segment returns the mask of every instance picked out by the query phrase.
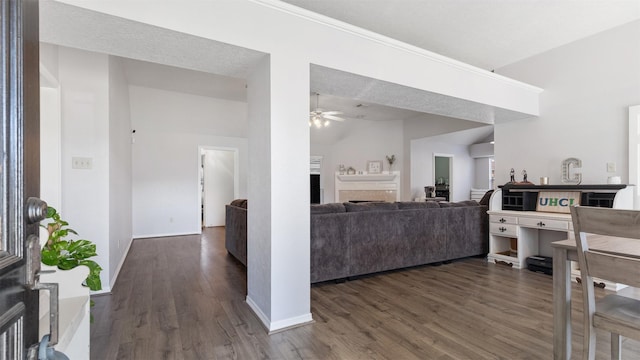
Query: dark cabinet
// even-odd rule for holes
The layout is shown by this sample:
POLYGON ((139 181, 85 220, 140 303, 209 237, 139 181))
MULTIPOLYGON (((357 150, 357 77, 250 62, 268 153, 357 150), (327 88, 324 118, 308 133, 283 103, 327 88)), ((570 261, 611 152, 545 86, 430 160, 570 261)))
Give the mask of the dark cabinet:
POLYGON ((507 184, 500 187, 502 190, 502 210, 527 211, 536 211, 538 197, 539 191, 577 191, 581 192, 581 205, 586 206, 612 208, 616 192, 627 186, 623 184, 583 185, 529 185, 507 184))
POLYGON ((435 196, 438 197, 444 197, 445 199, 445 201, 449 201, 450 194, 449 187, 448 185, 436 185, 435 196))

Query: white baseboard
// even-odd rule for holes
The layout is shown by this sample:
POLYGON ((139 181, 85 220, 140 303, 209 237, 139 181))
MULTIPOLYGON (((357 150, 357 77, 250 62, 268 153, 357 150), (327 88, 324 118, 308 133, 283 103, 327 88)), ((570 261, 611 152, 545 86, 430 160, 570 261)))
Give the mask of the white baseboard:
POLYGON ((311 313, 306 314, 294 317, 273 322, 271 322, 261 309, 258 306, 248 295, 246 298, 246 302, 249 306, 254 312, 267 330, 269 334, 271 334, 285 330, 295 327, 301 326, 306 324, 313 323, 313 321, 311 313))
POLYGON ((253 311, 257 316, 267 330, 269 330, 269 327, 270 321, 267 316, 266 316, 255 302, 247 295, 246 300, 246 302, 253 311))
POLYGON ((118 265, 115 272, 114 273, 113 277, 110 282, 110 288, 113 288, 114 286, 120 271, 127 257, 134 239, 131 239, 128 244, 118 265))
POLYGON ((201 235, 201 230, 200 232, 196 232, 178 233, 169 233, 153 234, 137 235, 133 235, 133 239, 153 238, 164 237, 182 236, 191 235, 201 235))
POLYGON ((91 296, 96 295, 107 295, 111 293, 111 286, 104 287, 104 285, 101 290, 95 291, 90 291, 90 294, 91 296))
POLYGON ((269 335, 286 330, 297 327, 313 323, 314 321, 311 313, 306 314, 290 318, 273 322, 271 323, 271 327, 269 330, 269 335))

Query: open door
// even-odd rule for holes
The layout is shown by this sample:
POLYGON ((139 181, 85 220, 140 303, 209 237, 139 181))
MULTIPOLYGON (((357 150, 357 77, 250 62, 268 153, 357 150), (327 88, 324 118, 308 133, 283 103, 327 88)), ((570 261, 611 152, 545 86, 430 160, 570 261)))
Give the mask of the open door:
MULTIPOLYGON (((52 298, 57 298, 55 285, 39 284, 40 252, 38 236, 40 222, 46 213, 46 204, 38 199, 39 191, 39 69, 38 4, 36 0, 5 0, 0 2, 2 69, 0 73, 2 98, 1 133, 2 153, 0 180, 2 209, 0 227, 0 359, 36 359, 39 347, 38 330, 39 311, 38 289, 45 287, 52 290, 52 298)), ((53 355, 48 338, 43 344, 43 349, 53 355)))
POLYGON ((629 184, 635 184, 633 200, 633 209, 640 210, 640 105, 637 105, 629 107, 629 184))

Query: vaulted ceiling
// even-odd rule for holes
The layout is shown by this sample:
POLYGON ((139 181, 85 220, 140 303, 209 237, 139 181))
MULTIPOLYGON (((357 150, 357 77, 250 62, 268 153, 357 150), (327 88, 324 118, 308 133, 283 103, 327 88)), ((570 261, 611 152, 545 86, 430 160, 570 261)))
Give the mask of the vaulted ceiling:
POLYGON ((389 37, 487 70, 495 69, 640 18, 640 0, 591 0, 587 1, 565 0, 387 0, 341 0, 337 1, 299 0, 282 0, 288 3, 389 37))

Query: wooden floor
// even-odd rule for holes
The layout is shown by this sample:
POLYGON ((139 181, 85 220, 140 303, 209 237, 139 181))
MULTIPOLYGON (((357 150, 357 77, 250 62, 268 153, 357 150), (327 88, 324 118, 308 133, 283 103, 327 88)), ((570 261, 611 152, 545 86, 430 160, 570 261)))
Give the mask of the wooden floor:
MULTIPOLYGON (((135 240, 111 294, 95 297, 94 322, 91 327, 91 359, 552 359, 552 280, 550 276, 488 264, 483 259, 473 258, 438 266, 427 266, 377 275, 337 284, 331 283, 311 286, 311 310, 315 323, 269 336, 245 302, 246 286, 246 270, 224 250, 224 228, 208 228, 202 235, 135 240)), ((573 297, 573 359, 581 357, 581 304, 579 288, 574 284, 573 297)), ((640 359, 640 342, 623 339, 623 359, 640 359)), ((598 358, 608 358, 609 348, 607 333, 598 333, 598 358)))

